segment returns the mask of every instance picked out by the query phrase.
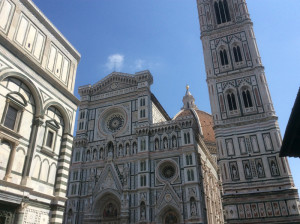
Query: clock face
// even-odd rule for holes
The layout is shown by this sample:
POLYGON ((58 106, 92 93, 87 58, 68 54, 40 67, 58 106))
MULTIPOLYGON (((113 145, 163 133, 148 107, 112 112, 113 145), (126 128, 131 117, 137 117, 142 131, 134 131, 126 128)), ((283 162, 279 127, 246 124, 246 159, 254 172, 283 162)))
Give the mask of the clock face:
POLYGON ((107 123, 107 129, 112 132, 116 132, 120 130, 123 127, 124 123, 124 119, 122 115, 118 114, 114 114, 109 117, 108 116, 107 123))

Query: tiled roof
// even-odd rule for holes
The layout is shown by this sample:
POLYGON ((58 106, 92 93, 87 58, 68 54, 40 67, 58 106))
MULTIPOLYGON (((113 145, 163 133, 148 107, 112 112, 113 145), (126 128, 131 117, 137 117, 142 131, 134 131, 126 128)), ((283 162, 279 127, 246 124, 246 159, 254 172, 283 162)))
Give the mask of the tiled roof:
MULTIPOLYGON (((203 130, 204 141, 211 142, 215 142, 215 134, 213 128, 213 119, 212 115, 200 110, 195 110, 197 114, 201 124, 202 132, 203 130)), ((180 113, 176 115, 175 119, 177 119, 180 117, 184 117, 193 115, 192 111, 189 109, 183 109, 180 113)))

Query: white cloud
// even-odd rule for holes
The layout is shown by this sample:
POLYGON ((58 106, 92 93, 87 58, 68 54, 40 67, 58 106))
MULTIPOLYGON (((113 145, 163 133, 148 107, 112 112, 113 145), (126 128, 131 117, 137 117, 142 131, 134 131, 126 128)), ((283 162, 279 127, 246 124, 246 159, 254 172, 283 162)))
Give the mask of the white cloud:
POLYGON ((124 55, 118 54, 114 54, 109 56, 107 62, 105 66, 106 66, 107 70, 120 71, 122 69, 124 62, 124 55))
POLYGON ((135 60, 135 64, 134 67, 136 70, 140 70, 144 68, 145 68, 145 60, 140 59, 136 59, 138 60, 135 60))

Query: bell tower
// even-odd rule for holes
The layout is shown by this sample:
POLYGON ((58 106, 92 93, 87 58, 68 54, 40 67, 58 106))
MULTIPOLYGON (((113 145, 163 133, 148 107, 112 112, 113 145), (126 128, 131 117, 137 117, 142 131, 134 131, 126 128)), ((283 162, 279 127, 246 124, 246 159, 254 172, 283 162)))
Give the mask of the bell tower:
POLYGON ((294 185, 287 158, 280 158, 279 153, 282 141, 276 115, 274 109, 254 33, 252 24, 245 0, 197 0, 197 3, 205 63, 206 73, 212 113, 214 120, 214 127, 218 150, 218 160, 223 186, 223 199, 224 213, 227 223, 300 223, 299 211, 300 209, 298 192, 294 185))

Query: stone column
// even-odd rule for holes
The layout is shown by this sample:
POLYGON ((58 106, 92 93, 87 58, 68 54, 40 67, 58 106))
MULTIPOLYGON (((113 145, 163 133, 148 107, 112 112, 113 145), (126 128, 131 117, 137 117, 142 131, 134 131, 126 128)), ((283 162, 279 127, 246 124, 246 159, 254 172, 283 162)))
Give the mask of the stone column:
POLYGON ((33 157, 34 153, 37 143, 37 137, 40 125, 41 127, 43 123, 44 123, 42 119, 42 118, 37 117, 39 118, 35 118, 32 125, 31 133, 29 145, 26 157, 25 157, 23 174, 22 175, 21 185, 30 185, 30 173, 32 162, 33 157))
POLYGON ((51 212, 51 218, 50 223, 62 223, 63 219, 63 215, 66 198, 69 169, 71 161, 72 148, 73 140, 73 136, 67 133, 64 133, 62 139, 61 147, 59 156, 58 160, 56 178, 54 193, 54 195, 56 199, 53 204, 52 203, 53 208, 51 212))
POLYGON ((10 182, 11 180, 11 173, 14 160, 16 152, 16 149, 18 144, 16 143, 12 143, 12 147, 9 158, 8 163, 6 168, 6 172, 4 178, 4 180, 10 182))

